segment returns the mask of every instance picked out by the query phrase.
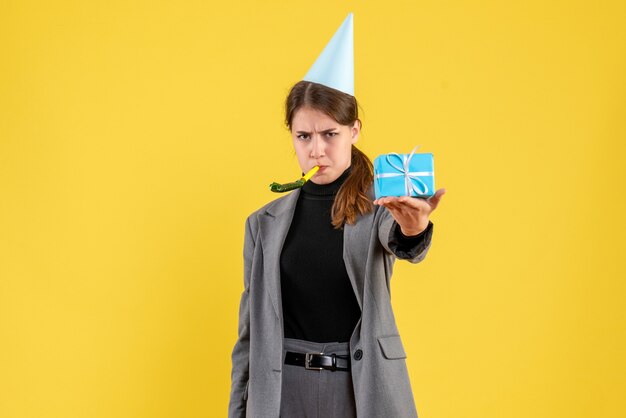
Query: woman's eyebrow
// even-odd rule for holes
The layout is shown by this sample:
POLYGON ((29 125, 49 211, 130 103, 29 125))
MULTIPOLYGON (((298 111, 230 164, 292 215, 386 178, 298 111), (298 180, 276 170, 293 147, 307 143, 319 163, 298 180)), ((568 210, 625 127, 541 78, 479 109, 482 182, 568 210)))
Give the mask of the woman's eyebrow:
MULTIPOLYGON (((325 134, 336 130, 338 128, 331 128, 329 129, 328 129, 320 131, 321 134, 325 134)), ((296 131, 297 134, 310 134, 310 132, 306 131, 296 131)))

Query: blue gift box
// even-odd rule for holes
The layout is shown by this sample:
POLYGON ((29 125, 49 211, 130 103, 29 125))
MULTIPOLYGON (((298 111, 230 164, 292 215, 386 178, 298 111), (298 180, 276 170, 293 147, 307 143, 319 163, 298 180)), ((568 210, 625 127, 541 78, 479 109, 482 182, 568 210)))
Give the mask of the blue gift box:
POLYGON ((376 198, 387 196, 405 196, 428 197, 433 196, 435 191, 434 180, 434 161, 432 153, 416 153, 414 149, 411 154, 401 154, 391 153, 378 156, 374 161, 374 186, 376 198))

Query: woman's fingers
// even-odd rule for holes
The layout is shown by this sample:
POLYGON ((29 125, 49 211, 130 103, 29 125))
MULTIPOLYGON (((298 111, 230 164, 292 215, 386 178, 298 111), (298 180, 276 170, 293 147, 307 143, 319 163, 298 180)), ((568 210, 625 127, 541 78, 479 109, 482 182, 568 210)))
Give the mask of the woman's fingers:
POLYGON ((393 197, 393 196, 384 197, 374 200, 374 204, 383 206, 388 209, 391 214, 400 226, 404 234, 409 235, 415 235, 424 229, 430 214, 438 205, 443 195, 447 191, 444 189, 438 189, 434 195, 427 199, 423 198, 416 198, 408 196, 393 197))
POLYGON ((446 193, 446 189, 441 189, 437 190, 434 195, 429 198, 428 200, 433 210, 437 207, 440 201, 442 196, 446 193))
POLYGON ((395 197, 392 196, 388 197, 384 197, 376 200, 373 204, 384 206, 389 209, 402 210, 411 210, 423 208, 425 203, 424 199, 417 199, 407 196, 395 197))
POLYGON ((403 208, 403 204, 399 202, 399 198, 398 197, 388 196, 390 197, 385 197, 378 199, 378 203, 377 204, 381 205, 391 210, 400 210, 403 208))
POLYGON ((397 198, 392 196, 388 196, 386 197, 382 197, 374 201, 374 204, 385 206, 386 206, 392 203, 394 199, 398 199, 397 198))
POLYGON ((446 193, 446 189, 443 188, 436 191, 434 195, 427 199, 423 198, 417 198, 409 196, 402 196, 398 197, 392 196, 383 197, 375 200, 373 203, 377 205, 381 205, 387 207, 388 209, 403 210, 412 210, 417 209, 429 212, 435 209, 438 205, 442 197, 446 193))

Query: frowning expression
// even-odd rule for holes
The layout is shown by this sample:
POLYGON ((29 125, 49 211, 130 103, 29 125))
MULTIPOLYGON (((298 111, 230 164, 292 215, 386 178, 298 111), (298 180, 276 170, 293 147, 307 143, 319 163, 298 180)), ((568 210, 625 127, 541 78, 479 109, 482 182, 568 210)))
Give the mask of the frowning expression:
POLYGON ((338 178, 351 164, 351 146, 357 141, 360 130, 360 121, 356 121, 353 126, 342 125, 325 113, 310 107, 302 107, 295 112, 291 126, 292 139, 301 170, 305 173, 318 164, 320 168, 311 180, 317 184, 329 184, 338 178))

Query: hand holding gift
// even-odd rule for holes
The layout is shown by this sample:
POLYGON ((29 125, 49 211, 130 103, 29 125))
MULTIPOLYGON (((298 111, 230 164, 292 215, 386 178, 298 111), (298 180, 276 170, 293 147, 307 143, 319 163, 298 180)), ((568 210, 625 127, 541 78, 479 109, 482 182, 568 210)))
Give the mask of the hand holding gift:
POLYGON ((417 235, 426 229, 428 225, 429 217, 430 213, 435 210, 446 191, 445 189, 438 189, 435 194, 427 199, 407 196, 395 197, 385 197, 375 200, 374 204, 380 205, 386 207, 399 225, 403 234, 407 236, 412 236, 417 235))
POLYGON ((433 158, 432 154, 414 154, 417 147, 409 154, 397 154, 393 153, 379 156, 374 160, 374 178, 376 199, 373 203, 386 207, 399 225, 403 234, 407 236, 417 235, 426 229, 428 225, 430 213, 436 209, 446 189, 440 189, 434 192, 434 181, 433 158))

